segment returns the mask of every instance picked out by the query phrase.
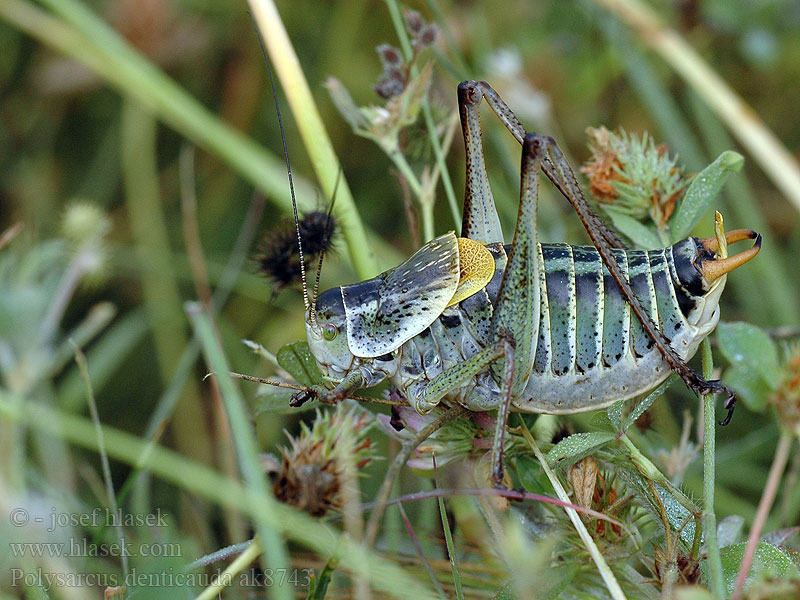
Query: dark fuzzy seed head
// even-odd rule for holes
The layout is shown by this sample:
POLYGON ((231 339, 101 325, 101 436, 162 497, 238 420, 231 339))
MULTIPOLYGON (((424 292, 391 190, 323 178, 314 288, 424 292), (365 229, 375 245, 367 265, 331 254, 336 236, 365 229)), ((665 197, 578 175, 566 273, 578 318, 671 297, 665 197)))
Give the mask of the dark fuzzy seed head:
MULTIPOLYGON (((301 281, 301 272, 297 238, 294 222, 287 218, 265 234, 259 247, 259 251, 255 258, 259 265, 259 270, 273 281, 278 290, 301 281)), ((330 253, 337 224, 335 218, 322 211, 310 211, 300 219, 299 225, 307 273, 313 269, 321 252, 330 253)))

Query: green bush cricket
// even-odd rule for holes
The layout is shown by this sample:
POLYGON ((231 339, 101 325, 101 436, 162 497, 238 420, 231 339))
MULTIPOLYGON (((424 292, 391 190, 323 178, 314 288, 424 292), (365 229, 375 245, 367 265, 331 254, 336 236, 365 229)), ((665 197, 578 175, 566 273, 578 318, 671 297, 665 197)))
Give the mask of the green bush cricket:
POLYGON ((527 132, 499 95, 485 82, 465 81, 458 86, 458 102, 466 150, 466 183, 461 238, 451 231, 427 243, 404 263, 369 280, 310 295, 304 285, 308 345, 328 385, 312 386, 292 396, 294 407, 312 398, 333 403, 387 379, 418 412, 425 414, 441 402, 477 411, 498 410, 492 457, 492 479, 497 486, 501 483, 503 438, 510 410, 562 414, 599 409, 649 391, 675 371, 695 394, 724 393, 728 415, 720 424, 729 422, 735 405, 734 393, 718 381, 705 381, 686 362, 719 321, 719 299, 729 272, 753 258, 760 250, 761 236, 749 229, 724 233, 719 220, 715 237, 705 239, 689 238, 659 250, 628 250, 590 208, 568 163, 552 138, 527 132), (485 168, 478 110, 483 99, 522 146, 520 200, 513 242, 506 247, 485 168), (536 220, 540 169, 575 208, 594 245, 539 244, 536 220), (750 249, 728 258, 727 244, 749 239, 756 240, 750 249))

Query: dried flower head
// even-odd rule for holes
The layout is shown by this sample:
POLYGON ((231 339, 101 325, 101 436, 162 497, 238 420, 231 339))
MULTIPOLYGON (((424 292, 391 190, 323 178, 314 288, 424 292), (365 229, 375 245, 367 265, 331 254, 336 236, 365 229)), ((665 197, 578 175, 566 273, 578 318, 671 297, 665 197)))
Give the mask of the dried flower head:
POLYGON ((400 50, 388 44, 380 44, 376 49, 384 69, 372 89, 383 99, 388 101, 401 95, 411 80, 411 69, 422 51, 434 44, 439 34, 439 28, 434 24, 428 24, 419 12, 412 10, 405 10, 406 29, 410 37, 410 42, 413 53, 407 61, 400 50))
POLYGON ((598 476, 599 466, 596 460, 591 456, 587 456, 573 465, 568 470, 568 480, 574 492, 574 500, 577 505, 586 508, 590 508, 595 494, 595 488, 598 476))
POLYGON ((775 390, 770 396, 770 403, 775 406, 780 418, 781 424, 795 435, 800 438, 800 344, 795 343, 786 347, 784 351, 784 357, 777 379, 775 390))
POLYGON ((410 35, 418 35, 425 25, 425 22, 420 13, 414 10, 405 10, 406 28, 410 35))
POLYGON ((604 207, 609 206, 638 220, 642 220, 648 215, 659 228, 663 228, 674 211, 677 201, 684 191, 689 181, 677 165, 677 157, 670 157, 666 145, 657 145, 645 132, 641 138, 623 131, 613 132, 603 127, 586 129, 592 156, 580 170, 589 176, 591 195, 604 207))
POLYGON ((365 435, 373 423, 372 415, 353 403, 343 402, 332 411, 323 412, 318 409, 311 428, 303 422, 300 433, 296 438, 286 433, 291 446, 281 449, 281 462, 269 455, 264 456, 264 467, 273 482, 273 490, 279 500, 297 507, 316 517, 324 516, 333 509, 340 509, 343 504, 343 489, 355 474, 373 458, 374 452, 370 438, 365 435))

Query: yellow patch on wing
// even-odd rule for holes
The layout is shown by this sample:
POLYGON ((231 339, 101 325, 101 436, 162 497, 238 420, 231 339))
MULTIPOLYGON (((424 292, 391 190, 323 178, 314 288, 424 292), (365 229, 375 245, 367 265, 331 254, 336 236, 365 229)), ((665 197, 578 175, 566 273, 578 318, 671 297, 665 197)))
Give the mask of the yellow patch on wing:
POLYGON ((453 305, 471 296, 487 285, 491 280, 495 271, 495 262, 491 253, 483 242, 465 238, 458 238, 459 260, 459 280, 457 288, 448 305, 453 305))

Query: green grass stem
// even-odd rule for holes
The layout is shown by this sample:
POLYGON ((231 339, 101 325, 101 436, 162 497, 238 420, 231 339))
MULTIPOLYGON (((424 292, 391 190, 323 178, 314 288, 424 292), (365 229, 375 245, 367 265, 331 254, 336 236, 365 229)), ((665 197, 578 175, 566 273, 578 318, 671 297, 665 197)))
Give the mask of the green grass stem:
POLYGON ((366 233, 348 184, 344 175, 298 59, 273 0, 248 0, 263 39, 288 100, 316 174, 326 198, 331 199, 336 196, 334 212, 338 216, 351 260, 359 277, 365 279, 378 273, 377 260, 367 240, 366 233))
MULTIPOLYGON (((189 303, 187 307, 187 311, 203 348, 203 353, 210 369, 214 372, 228 419, 232 437, 236 450, 237 460, 247 486, 260 498, 269 494, 254 435, 251 426, 245 402, 229 375, 230 369, 214 330, 211 319, 203 310, 199 303, 189 303)), ((264 569, 289 568, 290 564, 288 553, 284 542, 274 525, 274 517, 258 511, 256 521, 256 530, 263 542, 262 564, 264 569)), ((290 596, 288 587, 276 586, 269 589, 270 597, 280 600, 288 600, 290 596)), ((274 506, 274 502, 267 505, 266 510, 270 510, 274 506)))
MULTIPOLYGON (((103 431, 105 446, 109 457, 130 465, 141 464, 142 458, 147 457, 147 465, 152 473, 182 489, 207 499, 221 506, 234 508, 249 516, 263 520, 286 537, 323 555, 328 555, 335 551, 341 552, 343 567, 370 576, 374 586, 392 597, 411 600, 431 600, 439 598, 436 594, 407 575, 399 566, 370 552, 330 527, 295 509, 279 503, 270 495, 261 495, 256 491, 201 464, 156 444, 151 444, 138 437, 104 424, 103 431)), ((59 437, 77 446, 97 451, 97 440, 92 422, 88 418, 71 415, 36 402, 24 402, 22 398, 0 390, 0 419, 7 422, 25 425, 42 432, 59 437)))
MULTIPOLYGON (((154 118, 138 104, 126 102, 123 107, 121 126, 122 149, 121 158, 127 210, 139 261, 152 267, 142 271, 141 283, 150 326, 156 349, 156 357, 162 379, 166 385, 188 340, 181 305, 181 296, 172 259, 168 228, 160 196, 156 152, 156 140, 157 124, 154 118)), ((211 464, 211 449, 210 436, 205 425, 197 388, 194 382, 188 381, 181 389, 180 401, 176 405, 172 425, 180 451, 204 462, 211 464)))
MULTIPOLYGON (((717 525, 714 507, 715 477, 715 439, 716 427, 715 406, 716 394, 706 394, 703 398, 704 435, 703 448, 704 467, 703 478, 703 531, 708 557, 708 563, 710 578, 710 587, 714 600, 723 600, 725 595, 725 590, 719 546, 717 538, 717 525)), ((702 361, 704 378, 711 379, 713 374, 713 360, 709 338, 705 338, 702 343, 702 361)))

